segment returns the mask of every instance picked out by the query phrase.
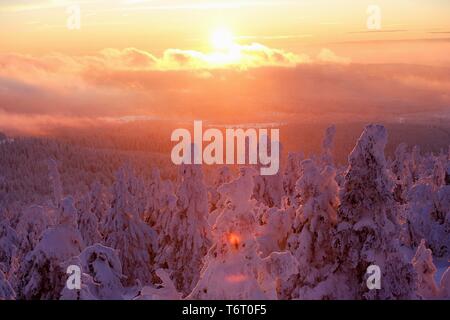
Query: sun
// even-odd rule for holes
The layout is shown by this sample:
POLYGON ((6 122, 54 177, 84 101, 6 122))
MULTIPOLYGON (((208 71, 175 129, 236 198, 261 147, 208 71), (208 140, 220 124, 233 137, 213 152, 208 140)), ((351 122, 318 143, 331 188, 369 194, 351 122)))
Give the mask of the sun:
POLYGON ((206 55, 208 62, 215 66, 219 67, 239 63, 242 57, 241 50, 241 46, 235 42, 235 38, 233 34, 227 27, 221 27, 216 29, 211 33, 210 42, 213 50, 206 55))
POLYGON ((223 27, 215 30, 214 31, 211 36, 211 43, 214 49, 218 51, 230 50, 234 45, 234 37, 232 33, 229 29, 223 27))

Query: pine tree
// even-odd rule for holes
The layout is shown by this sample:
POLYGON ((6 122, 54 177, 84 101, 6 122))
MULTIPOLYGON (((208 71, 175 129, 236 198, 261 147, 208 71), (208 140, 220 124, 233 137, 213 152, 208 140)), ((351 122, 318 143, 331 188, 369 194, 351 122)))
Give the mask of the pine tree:
POLYGON ((326 129, 324 138, 322 144, 322 153, 321 162, 323 166, 333 166, 334 164, 333 150, 334 148, 334 139, 336 132, 336 128, 334 124, 326 129))
POLYGON ((396 148, 395 155, 395 159, 392 163, 390 168, 395 180, 394 197, 396 201, 402 204, 406 203, 407 194, 412 186, 413 182, 413 176, 410 170, 411 166, 411 161, 409 153, 407 151, 407 145, 403 143, 396 148))
POLYGON ((153 229, 140 219, 139 211, 134 206, 134 196, 131 192, 134 176, 131 172, 129 166, 124 166, 116 173, 116 180, 113 186, 113 200, 108 214, 105 221, 104 234, 105 232, 105 245, 118 250, 123 272, 126 277, 122 282, 126 286, 136 285, 138 281, 143 284, 151 283, 154 269, 154 257, 157 250, 157 234, 153 229))
POLYGON ((422 181, 414 186, 408 194, 408 202, 406 207, 407 213, 407 231, 413 247, 418 246, 421 240, 425 239, 428 245, 436 257, 447 257, 450 251, 450 187, 445 185, 439 188, 429 183, 422 181))
POLYGON ((91 185, 90 198, 91 208, 91 212, 95 214, 98 224, 102 225, 108 210, 108 203, 104 186, 100 182, 96 181, 91 185))
POLYGON ((267 176, 259 175, 255 176, 255 184, 253 197, 259 202, 269 207, 280 207, 282 203, 282 198, 284 194, 283 183, 283 175, 280 170, 278 173, 274 175, 267 176))
POLYGON ((220 195, 217 190, 220 186, 231 181, 232 179, 232 175, 230 170, 228 166, 222 166, 218 171, 212 186, 208 188, 208 205, 209 203, 208 210, 210 212, 212 212, 218 208, 218 203, 220 200, 220 195))
MULTIPOLYGON (((272 175, 263 175, 259 174, 254 177, 254 186, 253 197, 259 202, 269 207, 276 207, 280 208, 282 204, 282 199, 284 195, 284 175, 281 169, 276 174, 272 175)), ((259 163, 254 167, 261 173, 261 168, 265 166, 261 163, 259 163)), ((268 154, 271 154, 271 149, 272 143, 268 143, 266 147, 268 154)), ((277 141, 280 156, 282 148, 281 142, 277 141)), ((276 159, 276 161, 281 162, 280 159, 276 159)), ((259 145, 258 147, 259 149, 263 146, 259 145)), ((267 139, 269 138, 265 137, 267 139)))
POLYGON ((20 242, 18 256, 22 258, 35 247, 40 240, 43 233, 48 228, 54 224, 47 209, 41 206, 33 205, 25 209, 24 209, 19 222, 16 228, 20 242))
POLYGON ((227 198, 230 205, 222 211, 213 227, 213 235, 214 243, 207 255, 205 264, 202 270, 200 279, 188 298, 193 299, 276 299, 278 295, 278 287, 281 279, 286 280, 297 268, 295 260, 290 253, 282 253, 276 252, 263 259, 258 254, 258 246, 254 236, 256 222, 252 210, 255 204, 255 200, 250 200, 254 186, 253 178, 257 173, 252 169, 246 168, 241 171, 241 176, 234 181, 219 188, 222 197, 227 198))
POLYGON ((406 262, 400 251, 399 237, 400 233, 400 227, 397 220, 398 210, 392 194, 393 184, 388 175, 386 168, 386 161, 384 155, 384 149, 387 142, 387 133, 385 127, 378 125, 369 125, 365 129, 349 157, 349 167, 345 177, 344 185, 340 195, 341 203, 339 210, 339 217, 341 221, 337 227, 337 234, 334 243, 337 250, 341 275, 347 279, 342 285, 348 286, 350 290, 348 298, 357 299, 406 299, 414 297, 415 285, 415 273, 410 263, 406 262), (366 285, 366 270, 371 265, 378 265, 382 272, 382 286, 380 290, 373 290, 369 291, 366 285))
POLYGON ((285 287, 285 293, 292 298, 307 299, 327 299, 336 298, 337 291, 331 282, 333 274, 337 267, 335 251, 332 242, 335 232, 335 227, 337 223, 338 187, 335 178, 335 171, 333 167, 327 165, 321 172, 317 165, 311 160, 304 160, 301 165, 303 173, 296 186, 296 191, 300 196, 300 206, 297 210, 292 232, 288 240, 289 249, 296 258, 299 263, 298 273, 289 280, 285 287))
POLYGON ((97 215, 93 212, 94 200, 90 193, 86 193, 81 199, 78 204, 78 227, 82 236, 85 245, 90 246, 94 244, 102 242, 102 237, 99 231, 98 220, 97 215))
POLYGON ((295 205, 296 201, 295 197, 296 195, 295 188, 297 180, 300 178, 301 171, 300 166, 301 162, 304 158, 303 153, 289 153, 288 156, 287 162, 284 173, 283 184, 284 193, 288 198, 291 204, 295 205))
POLYGON ((161 250, 158 256, 158 263, 162 268, 170 270, 171 274, 171 278, 179 291, 183 292, 184 295, 188 294, 198 281, 199 276, 203 263, 203 259, 210 245, 209 235, 207 189, 204 183, 202 170, 199 165, 182 165, 180 168, 179 180, 180 180, 178 189, 176 193, 177 199, 177 207, 172 211, 166 213, 165 219, 167 219, 163 226, 160 244, 161 250))
POLYGON ((120 300, 124 299, 125 291, 122 285, 121 281, 123 277, 121 263, 117 251, 111 248, 99 244, 95 244, 86 248, 77 256, 66 262, 65 265, 76 265, 80 267, 83 273, 82 278, 82 290, 70 290, 64 288, 62 294, 62 299, 69 300, 90 300, 94 299, 103 300, 120 300))
POLYGON ((42 237, 33 250, 26 255, 18 270, 17 285, 18 290, 17 294, 19 299, 59 299, 60 295, 65 283, 66 274, 62 264, 67 260, 79 254, 83 248, 83 242, 76 223, 77 216, 72 197, 66 197, 60 203, 59 220, 57 226, 48 229, 43 233, 42 237))
POLYGON ((256 212, 255 217, 258 225, 256 227, 255 232, 255 236, 258 243, 258 250, 262 257, 266 257, 273 252, 277 252, 286 251, 288 248, 288 238, 292 232, 292 227, 295 216, 295 211, 294 207, 290 206, 286 198, 280 209, 276 207, 269 208, 263 205, 258 205, 254 208, 256 212))
POLYGON ((449 149, 449 153, 447 161, 446 169, 445 174, 445 183, 447 186, 450 185, 450 146, 449 149))
POLYGON ((3 300, 13 300, 17 297, 16 296, 15 292, 0 267, 0 301, 3 300))
POLYGON ((48 162, 49 178, 52 188, 53 193, 53 197, 54 207, 58 207, 63 197, 63 189, 60 174, 58 168, 58 164, 56 160, 54 159, 49 159, 48 162))
POLYGON ((433 299, 437 298, 438 294, 438 288, 434 280, 435 274, 437 270, 434 264, 431 250, 426 248, 425 241, 426 240, 422 240, 412 261, 412 264, 417 274, 418 284, 418 288, 417 292, 422 298, 429 299, 433 299))
POLYGON ((5 273, 9 273, 13 260, 17 253, 19 244, 19 239, 16 233, 16 231, 9 226, 9 221, 5 220, 0 221, 0 271, 4 271, 5 273))
POLYGON ((161 191, 162 183, 160 172, 159 168, 152 168, 152 176, 148 188, 148 201, 146 210, 144 214, 143 219, 146 223, 153 227, 154 227, 160 217, 159 216, 159 212, 161 204, 161 197, 163 196, 161 191))

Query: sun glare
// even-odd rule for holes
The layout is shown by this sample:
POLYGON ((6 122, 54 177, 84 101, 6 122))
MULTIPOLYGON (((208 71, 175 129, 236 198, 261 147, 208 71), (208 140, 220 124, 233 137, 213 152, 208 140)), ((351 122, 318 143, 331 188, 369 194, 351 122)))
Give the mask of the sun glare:
POLYGON ((238 249, 240 241, 240 236, 234 233, 230 233, 229 235, 228 233, 228 241, 229 241, 231 245, 235 247, 235 249, 238 249))
POLYGON ((226 28, 219 28, 214 31, 211 36, 211 42, 215 50, 221 51, 225 50, 229 50, 233 47, 234 43, 234 37, 231 31, 226 28))
POLYGON ((232 32, 228 28, 222 27, 217 29, 212 32, 210 40, 213 50, 208 56, 209 62, 213 65, 222 66, 239 63, 241 57, 240 50, 240 46, 234 41, 235 39, 232 32))

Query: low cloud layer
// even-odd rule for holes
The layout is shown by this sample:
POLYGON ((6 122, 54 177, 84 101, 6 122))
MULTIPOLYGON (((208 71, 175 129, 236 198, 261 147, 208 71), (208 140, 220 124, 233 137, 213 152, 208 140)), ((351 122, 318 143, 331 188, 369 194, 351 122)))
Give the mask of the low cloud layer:
POLYGON ((307 55, 299 55, 278 49, 275 49, 256 43, 248 45, 243 45, 235 44, 227 50, 222 52, 217 52, 205 53, 193 50, 171 49, 166 50, 159 58, 148 52, 134 48, 127 48, 122 50, 114 49, 106 49, 101 51, 98 55, 89 57, 79 57, 76 61, 85 66, 103 66, 109 69, 134 70, 184 70, 215 69, 232 68, 241 69, 256 68, 264 66, 278 66, 291 67, 301 63, 308 63, 312 61, 307 55))
POLYGON ((328 49, 321 50, 314 56, 300 55, 256 44, 235 47, 238 57, 211 53, 174 49, 166 50, 160 57, 136 48, 118 49, 107 49, 90 56, 73 56, 54 54, 40 57, 12 54, 0 54, 0 130, 23 132, 40 132, 50 126, 88 126, 125 117, 150 117, 154 119, 182 120, 200 119, 226 123, 246 122, 301 121, 340 121, 378 119, 395 121, 405 119, 425 120, 431 117, 448 117, 450 102, 450 71, 448 67, 441 67, 399 64, 379 64, 369 65, 352 63, 351 60, 328 49))

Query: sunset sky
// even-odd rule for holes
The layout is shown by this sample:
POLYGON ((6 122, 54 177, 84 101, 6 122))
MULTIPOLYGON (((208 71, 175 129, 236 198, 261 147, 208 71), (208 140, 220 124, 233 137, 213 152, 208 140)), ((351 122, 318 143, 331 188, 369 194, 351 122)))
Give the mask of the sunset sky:
POLYGON ((348 0, 337 1, 323 0, 308 1, 304 0, 285 1, 281 0, 229 0, 225 1, 185 0, 94 0, 87 1, 40 0, 1 0, 0 4, 1 52, 12 51, 31 53, 40 53, 54 51, 77 53, 90 52, 108 47, 135 47, 159 53, 168 48, 174 48, 204 50, 209 46, 208 39, 210 32, 219 27, 226 27, 233 31, 237 41, 244 43, 253 41, 290 50, 298 50, 307 45, 321 45, 338 42, 377 40, 433 39, 448 37, 450 33, 450 2, 445 0, 352 1, 348 0), (80 32, 68 33, 66 26, 66 8, 72 3, 80 3, 82 26, 80 32), (382 29, 378 32, 369 32, 366 27, 367 9, 370 4, 376 4, 382 9, 382 29))
POLYGON ((450 82, 450 2, 446 0, 342 1, 318 0, 313 1, 253 0, 204 1, 186 0, 94 0, 88 1, 0 0, 0 129, 16 129, 20 126, 43 125, 49 121, 60 124, 80 122, 84 119, 108 119, 129 116, 212 118, 211 110, 222 119, 233 119, 237 109, 241 116, 249 121, 297 117, 330 120, 346 117, 350 114, 378 116, 390 111, 393 119, 430 114, 448 117, 450 82), (381 8, 381 30, 368 30, 368 6, 374 4, 381 8), (68 8, 79 3, 82 23, 79 30, 67 29, 68 8))

